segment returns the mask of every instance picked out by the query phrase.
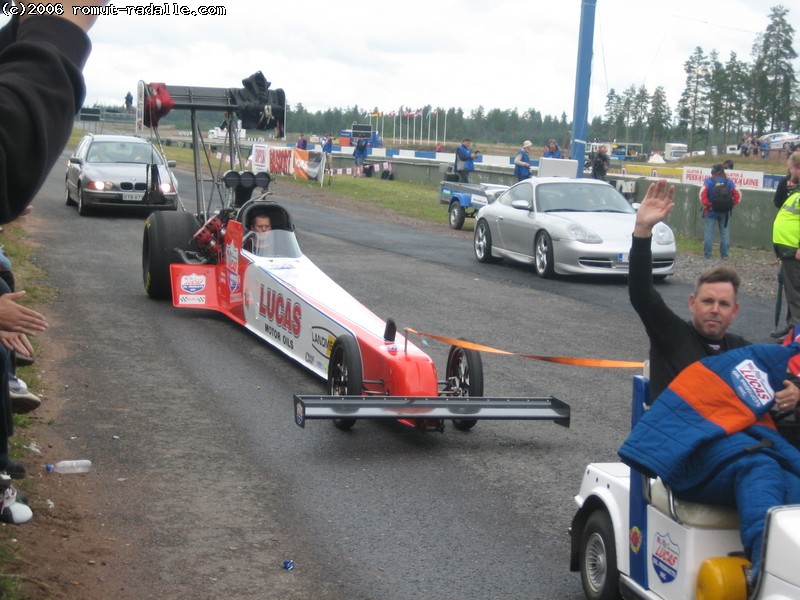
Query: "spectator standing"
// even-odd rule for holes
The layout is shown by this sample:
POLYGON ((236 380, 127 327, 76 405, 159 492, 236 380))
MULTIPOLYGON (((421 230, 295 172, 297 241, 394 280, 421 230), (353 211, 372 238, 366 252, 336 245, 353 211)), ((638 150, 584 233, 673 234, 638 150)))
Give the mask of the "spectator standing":
POLYGON ((531 177, 531 158, 529 152, 533 147, 533 143, 529 140, 525 140, 521 148, 516 155, 514 163, 514 174, 518 182, 531 177))
POLYGON ((454 170, 459 176, 461 182, 469 183, 469 173, 474 171, 474 160, 480 152, 471 150, 471 139, 464 138, 461 145, 455 149, 455 161, 454 170))
POLYGON ((125 99, 125 107, 126 113, 130 114, 131 113, 133 112, 132 107, 133 97, 130 91, 126 94, 125 99))
POLYGON ((368 145, 367 139, 363 137, 359 137, 356 144, 353 154, 356 170, 354 174, 355 177, 359 177, 363 176, 364 166, 367 155, 368 145))
POLYGON ((550 158, 562 158, 562 151, 554 139, 550 139, 547 145, 544 150, 543 156, 550 158))
POLYGON ((739 153, 743 156, 750 156, 750 142, 747 141, 747 138, 742 138, 742 141, 739 142, 739 153))
POLYGON ((307 148, 307 141, 304 134, 302 133, 301 133, 298 140, 296 147, 301 150, 306 150, 307 148))
POLYGON ((704 258, 708 259, 712 257, 714 230, 719 228, 720 238, 720 255, 723 260, 728 259, 730 250, 729 223, 732 210, 741 200, 741 195, 733 180, 726 177, 725 170, 722 164, 715 164, 712 168, 710 177, 706 178, 700 190, 700 200, 703 206, 704 232, 704 258))
POLYGON ((769 156, 769 142, 766 140, 759 139, 758 144, 760 151, 760 157, 763 159, 767 159, 769 156))
POLYGON ((595 154, 592 161, 592 169, 591 174, 594 179, 605 181, 610 165, 610 159, 607 152, 607 148, 605 145, 601 145, 595 154))
MULTIPOLYGON (((800 154, 795 153, 786 161, 789 172, 786 183, 785 200, 781 204, 773 224, 773 243, 776 254, 780 260, 784 291, 787 300, 788 308, 786 325, 784 330, 775 332, 774 337, 780 337, 788 332, 800 322, 800 184, 800 154)), ((774 201, 777 206, 779 198, 777 190, 774 201)))
POLYGON ((333 138, 332 133, 328 132, 326 135, 322 145, 322 150, 325 155, 326 170, 331 173, 333 168, 332 161, 332 156, 333 138))

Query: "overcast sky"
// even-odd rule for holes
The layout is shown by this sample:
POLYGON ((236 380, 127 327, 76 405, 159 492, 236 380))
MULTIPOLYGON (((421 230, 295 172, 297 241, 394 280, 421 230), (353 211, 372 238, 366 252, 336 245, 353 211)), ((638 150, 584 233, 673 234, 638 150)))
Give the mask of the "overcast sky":
MULTIPOLYGON (((227 13, 223 16, 139 16, 122 14, 101 17, 90 33, 94 49, 85 70, 88 106, 96 102, 122 104, 126 92, 136 93, 137 81, 208 87, 241 87, 241 79, 260 69, 275 88, 284 88, 289 104, 302 103, 309 111, 355 106, 389 112, 403 105, 415 109, 427 105, 463 108, 466 113, 477 107, 526 110, 531 107, 546 115, 572 117, 581 1, 437 0, 390 2, 307 0, 276 2, 272 0, 215 0, 227 13)), ((770 8, 780 2, 755 0, 597 0, 589 118, 603 114, 607 91, 643 85, 651 92, 659 85, 665 88, 671 109, 675 108, 685 81, 683 65, 698 45, 708 54, 716 48, 725 63, 731 52, 748 62, 755 37, 766 29, 770 8)), ((800 9, 790 7, 789 20, 795 30, 794 48, 800 52, 800 9)), ((139 0, 115 0, 116 7, 151 5, 139 0)), ((187 0, 166 5, 197 8, 201 3, 187 0)))

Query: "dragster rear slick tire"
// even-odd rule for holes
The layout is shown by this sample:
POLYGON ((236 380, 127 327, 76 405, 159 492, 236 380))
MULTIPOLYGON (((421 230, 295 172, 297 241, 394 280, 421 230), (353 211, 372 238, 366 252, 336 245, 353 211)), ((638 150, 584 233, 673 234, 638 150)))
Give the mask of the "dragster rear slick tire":
POLYGON ((180 262, 174 248, 185 250, 192 250, 192 238, 200 225, 194 215, 185 212, 155 211, 149 215, 145 222, 142 249, 142 260, 143 280, 145 291, 150 298, 157 299, 171 299, 170 264, 180 262))
MULTIPOLYGON (((472 396, 476 397, 483 396, 484 388, 482 361, 479 351, 451 345, 446 364, 446 377, 447 381, 453 380, 458 391, 456 396, 472 396)), ((453 426, 460 431, 470 431, 476 424, 478 419, 453 419, 453 426)))
MULTIPOLYGON (((363 371, 359 346, 355 337, 351 334, 347 333, 338 336, 332 348, 328 368, 328 385, 330 396, 358 396, 362 394, 363 388, 363 371)), ((350 418, 339 418, 333 420, 334 426, 341 430, 347 431, 351 429, 357 420, 350 418)))

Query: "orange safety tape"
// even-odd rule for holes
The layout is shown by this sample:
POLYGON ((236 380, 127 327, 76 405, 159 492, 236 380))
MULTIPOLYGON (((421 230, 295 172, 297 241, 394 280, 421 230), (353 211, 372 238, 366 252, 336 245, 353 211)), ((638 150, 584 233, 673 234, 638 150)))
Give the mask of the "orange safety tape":
POLYGON ((499 349, 463 340, 417 331, 411 328, 404 328, 408 332, 459 347, 489 353, 518 356, 530 359, 556 363, 588 367, 603 368, 642 368, 644 363, 640 361, 626 361, 603 359, 546 356, 518 353, 499 349))

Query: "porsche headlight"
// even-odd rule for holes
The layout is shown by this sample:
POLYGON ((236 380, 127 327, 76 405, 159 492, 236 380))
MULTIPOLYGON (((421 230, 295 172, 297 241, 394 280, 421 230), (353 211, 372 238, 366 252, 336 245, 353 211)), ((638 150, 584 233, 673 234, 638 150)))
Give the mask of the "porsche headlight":
POLYGON ((674 234, 670 227, 663 223, 658 223, 653 230, 653 242, 659 245, 669 245, 675 243, 674 234))
POLYGON ((602 239, 594 232, 576 223, 572 223, 568 225, 566 230, 568 238, 580 242, 590 244, 598 244, 602 243, 602 239))

